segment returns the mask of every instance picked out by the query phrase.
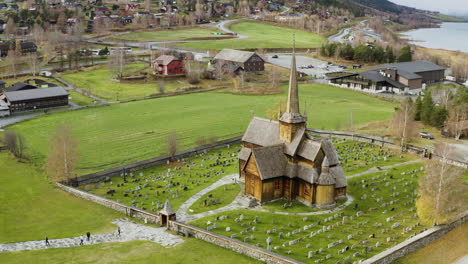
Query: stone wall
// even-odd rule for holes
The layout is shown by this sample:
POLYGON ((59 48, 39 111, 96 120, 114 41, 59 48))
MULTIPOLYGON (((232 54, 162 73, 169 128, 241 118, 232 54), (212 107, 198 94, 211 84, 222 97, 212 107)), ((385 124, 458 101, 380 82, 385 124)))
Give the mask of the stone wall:
POLYGON ((205 241, 231 250, 266 263, 277 264, 298 264, 303 263, 296 260, 283 256, 277 254, 242 242, 234 239, 207 231, 194 226, 189 225, 180 223, 175 221, 169 221, 168 229, 169 229, 185 236, 189 236, 197 238, 205 241))
POLYGON ((464 216, 458 220, 450 224, 441 226, 437 226, 419 234, 414 237, 407 240, 393 247, 362 262, 364 264, 388 264, 399 258, 400 258, 416 250, 424 247, 428 245, 463 223, 467 220, 468 213, 466 211, 464 216))
POLYGON ((204 152, 209 151, 220 148, 225 147, 233 144, 240 143, 241 137, 232 138, 210 144, 181 151, 177 152, 173 158, 169 155, 164 155, 128 164, 97 172, 85 175, 80 176, 73 180, 71 184, 73 186, 79 186, 92 183, 95 183, 105 179, 107 177, 111 177, 116 176, 121 174, 123 170, 128 172, 140 170, 157 165, 165 164, 169 161, 175 159, 175 160, 184 158, 198 154, 204 152))
POLYGON ((81 190, 58 183, 56 183, 57 187, 71 194, 76 196, 93 202, 123 213, 128 216, 133 217, 144 220, 148 223, 153 223, 158 224, 160 223, 160 219, 158 215, 136 208, 107 199, 98 195, 89 193, 81 190))

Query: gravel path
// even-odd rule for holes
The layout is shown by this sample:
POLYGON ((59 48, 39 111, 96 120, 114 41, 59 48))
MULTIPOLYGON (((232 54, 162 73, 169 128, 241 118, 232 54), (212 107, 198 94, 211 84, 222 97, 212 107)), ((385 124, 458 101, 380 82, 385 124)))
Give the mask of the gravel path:
POLYGON ((185 241, 178 236, 166 232, 166 228, 157 228, 135 223, 125 218, 113 220, 113 223, 119 226, 121 230, 121 235, 117 235, 117 231, 111 234, 91 235, 90 241, 86 241, 86 236, 60 239, 49 239, 50 246, 46 246, 45 241, 46 240, 21 242, 4 244, 0 244, 0 252, 8 252, 26 250, 32 250, 52 248, 62 248, 79 246, 82 238, 84 241, 84 245, 97 244, 109 242, 123 242, 135 240, 145 240, 154 242, 166 247, 170 247, 185 241))

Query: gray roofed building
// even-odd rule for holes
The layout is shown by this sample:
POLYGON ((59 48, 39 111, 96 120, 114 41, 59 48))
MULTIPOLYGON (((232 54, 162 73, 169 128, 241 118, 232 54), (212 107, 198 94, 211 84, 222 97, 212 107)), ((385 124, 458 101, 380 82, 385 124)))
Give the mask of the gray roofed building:
POLYGON ((213 62, 222 64, 223 68, 226 68, 226 65, 235 65, 240 68, 231 68, 234 70, 241 69, 246 72, 257 72, 264 71, 264 59, 254 52, 250 52, 230 49, 223 49, 213 58, 213 62))
POLYGON ((286 157, 283 153, 283 144, 277 145, 258 148, 253 148, 252 152, 254 156, 262 179, 268 179, 276 177, 284 176, 284 169, 287 163, 286 157))
POLYGON ((260 146, 264 146, 273 145, 281 143, 279 139, 279 123, 276 121, 269 120, 257 117, 254 117, 250 123, 246 131, 243 136, 242 141, 254 144, 260 146))
POLYGON ((36 89, 37 87, 37 86, 32 85, 22 82, 18 82, 13 84, 6 89, 6 91, 18 91, 25 90, 36 89))
POLYGON ((398 70, 402 70, 408 72, 417 73, 421 72, 434 71, 445 70, 446 68, 428 61, 413 61, 409 62, 405 62, 386 64, 390 67, 394 67, 398 70))
POLYGON ((216 60, 220 60, 244 63, 248 60, 254 55, 256 54, 255 52, 251 52, 238 50, 230 49, 223 49, 212 59, 216 60))
POLYGON ((298 150, 297 155, 310 160, 315 160, 315 157, 316 159, 318 153, 320 152, 322 147, 320 142, 308 139, 307 139, 302 142, 302 143, 298 150))
POLYGON ((162 55, 155 59, 156 63, 163 65, 167 65, 172 62, 172 61, 176 59, 177 58, 171 55, 162 55))
POLYGON ((10 102, 23 101, 39 99, 46 98, 62 96, 67 96, 69 95, 67 91, 61 87, 53 87, 49 88, 44 88, 32 89, 16 91, 7 91, 4 93, 9 103, 10 102))

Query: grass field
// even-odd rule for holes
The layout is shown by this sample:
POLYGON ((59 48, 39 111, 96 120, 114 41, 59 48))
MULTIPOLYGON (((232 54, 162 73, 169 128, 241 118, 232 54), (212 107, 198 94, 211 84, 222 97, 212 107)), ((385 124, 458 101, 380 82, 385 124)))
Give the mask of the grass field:
POLYGON ((467 240, 468 238, 468 224, 466 221, 465 223, 451 231, 442 237, 436 240, 427 246, 411 253, 391 263, 398 264, 417 264, 421 263, 428 264, 451 264, 455 262, 460 258, 468 254, 467 240))
POLYGON ((186 238, 185 242, 170 248, 165 248, 156 243, 143 241, 136 241, 121 243, 109 243, 94 245, 89 245, 77 247, 14 252, 8 253, 0 253, 0 263, 18 264, 29 263, 36 263, 59 264, 63 263, 84 264, 92 263, 107 264, 142 264, 165 263, 202 263, 206 264, 229 263, 235 264, 248 263, 260 263, 255 260, 234 252, 194 238, 186 238))
POLYGON ((210 231, 229 236, 236 235, 235 239, 266 248, 266 237, 271 236, 273 252, 293 258, 306 263, 315 263, 319 259, 323 260, 319 263, 334 263, 348 259, 352 262, 362 260, 378 253, 403 241, 411 236, 424 230, 425 226, 418 224, 418 219, 415 215, 414 190, 417 186, 417 179, 423 172, 419 170, 423 163, 418 163, 390 169, 387 175, 383 172, 373 173, 348 179, 348 193, 355 198, 352 204, 341 211, 329 214, 304 216, 275 214, 249 210, 234 210, 213 215, 196 220, 190 223, 203 228, 207 228, 207 220, 216 224, 216 228, 210 231), (327 245, 338 240, 342 241, 339 245, 330 247, 327 245), (216 220, 220 215, 229 216, 223 220, 216 220), (347 217, 344 225, 340 213, 347 217), (312 258, 307 258, 309 250, 313 252, 312 258), (257 224, 252 221, 258 216, 257 224), (322 253, 315 252, 322 247, 322 253), (368 253, 365 247, 372 248, 368 253), (230 231, 226 231, 226 227, 230 227, 230 231), (411 227, 410 231, 404 230, 411 227), (358 216, 360 210, 362 215, 358 216))
POLYGON ((45 176, 26 163, 20 163, 13 159, 5 152, 0 152, 0 161, 1 174, 0 181, 0 200, 1 222, 0 243, 34 240, 41 240, 47 236, 52 239, 83 235, 88 231, 95 233, 103 233, 116 230, 111 221, 123 216, 117 212, 66 193, 55 188, 50 184, 45 176))
MULTIPOLYGON (((96 171, 152 157, 166 153, 166 139, 173 130, 178 134, 180 149, 185 149, 194 146, 197 138, 215 136, 219 139, 229 138, 243 133, 253 115, 265 117, 267 109, 272 108, 285 94, 262 96, 237 95, 219 92, 206 92, 125 103, 43 116, 14 125, 8 128, 20 132, 25 138, 28 146, 27 153, 34 162, 41 165, 48 150, 48 140, 54 129, 61 123, 68 123, 79 142, 80 157, 77 169, 78 174, 96 171)), ((358 125, 390 118, 393 112, 393 104, 367 95, 348 90, 325 85, 300 85, 300 90, 302 102, 306 101, 309 121, 308 126, 313 128, 332 129, 339 123, 345 123, 353 112, 354 124, 358 125)))
MULTIPOLYGON (((278 200, 273 202, 272 202, 262 205, 262 208, 268 210, 276 212, 298 213, 311 212, 323 211, 323 210, 315 207, 311 207, 307 206, 300 202, 294 201, 290 202, 286 200, 278 200), (284 205, 287 204, 286 208, 284 205)), ((348 199, 340 199, 336 201, 336 206, 338 206, 344 203, 348 199)))
POLYGON ((225 35, 215 35, 211 33, 218 32, 222 32, 218 29, 213 27, 197 27, 195 28, 182 29, 172 30, 154 31, 140 32, 134 32, 125 34, 121 34, 114 37, 107 38, 106 40, 113 41, 120 41, 124 40, 129 41, 154 42, 163 41, 188 40, 198 39, 221 38, 227 38, 233 36, 225 35))
MULTIPOLYGON (((232 184, 227 184, 219 187, 209 192, 204 195, 193 204, 189 209, 194 210, 188 212, 195 214, 208 211, 217 209, 225 206, 231 203, 236 197, 239 193, 241 189, 239 185, 234 183, 230 183, 232 184), (212 204, 211 201, 217 202, 212 204), (206 200, 206 207, 204 204, 206 200)), ((237 166, 235 166, 237 172, 237 166)))
POLYGON ((267 24, 252 22, 240 22, 232 25, 230 29, 236 33, 249 36, 247 39, 231 40, 224 40, 208 41, 188 43, 179 43, 177 46, 193 48, 206 50, 215 49, 219 50, 224 48, 239 49, 277 48, 291 48, 293 35, 295 33, 296 48, 311 48, 320 46, 324 40, 321 36, 300 30, 292 29, 283 27, 279 27, 267 24))
POLYGON ((69 96, 71 99, 69 100, 81 106, 93 105, 95 103, 94 99, 91 98, 75 91, 73 90, 68 90, 69 96))

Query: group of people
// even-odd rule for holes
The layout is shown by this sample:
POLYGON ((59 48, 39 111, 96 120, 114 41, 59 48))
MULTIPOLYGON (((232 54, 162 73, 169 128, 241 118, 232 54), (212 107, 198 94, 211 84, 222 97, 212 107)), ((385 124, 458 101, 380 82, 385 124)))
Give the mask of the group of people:
MULTIPOLYGON (((46 246, 50 247, 50 243, 48 237, 48 236, 45 237, 45 242, 46 246)), ((91 233, 89 232, 86 233, 87 241, 90 241, 91 237, 91 233)), ((80 237, 80 242, 79 246, 84 245, 84 241, 83 237, 80 237)), ((120 237, 121 231, 120 226, 117 231, 117 232, 120 237)))

